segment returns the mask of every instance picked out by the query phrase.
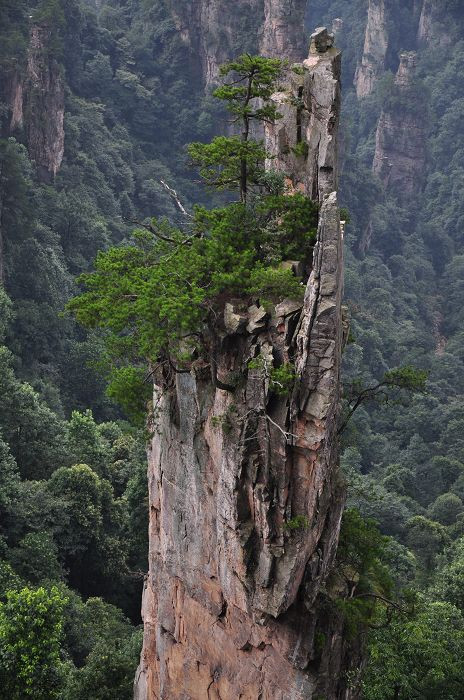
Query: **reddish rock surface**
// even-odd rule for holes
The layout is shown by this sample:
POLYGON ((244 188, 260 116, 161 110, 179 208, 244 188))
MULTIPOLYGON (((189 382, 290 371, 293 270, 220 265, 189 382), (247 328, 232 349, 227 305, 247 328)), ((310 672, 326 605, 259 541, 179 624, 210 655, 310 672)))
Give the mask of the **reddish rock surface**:
MULTIPOLYGON (((269 315, 252 304, 247 308, 235 308, 231 299, 224 320, 217 325, 218 375, 222 382, 237 381, 233 393, 213 387, 210 371, 199 364, 191 373, 157 376, 154 395, 155 427, 149 454, 150 534, 149 572, 143 598, 144 645, 135 684, 136 700, 310 700, 355 697, 343 684, 348 652, 339 615, 321 603, 321 595, 336 552, 344 494, 338 467, 337 423, 340 394, 339 377, 343 329, 341 313, 342 281, 342 243, 336 193, 336 145, 339 108, 339 54, 334 48, 320 54, 315 48, 289 87, 287 97, 292 97, 282 123, 268 130, 268 144, 277 157, 273 165, 285 173, 288 182, 317 196, 321 203, 318 239, 302 308, 283 302, 269 315), (276 396, 270 389, 269 371, 275 362, 294 361, 297 379, 291 396, 276 396), (303 137, 308 143, 308 156, 294 155, 280 145, 303 137), (261 357, 261 368, 249 369, 248 360, 261 357), (305 104, 304 130, 300 136, 301 101, 305 104), (288 526, 298 515, 304 524, 295 530, 288 526)), ((274 98, 284 104, 281 92, 274 98)))

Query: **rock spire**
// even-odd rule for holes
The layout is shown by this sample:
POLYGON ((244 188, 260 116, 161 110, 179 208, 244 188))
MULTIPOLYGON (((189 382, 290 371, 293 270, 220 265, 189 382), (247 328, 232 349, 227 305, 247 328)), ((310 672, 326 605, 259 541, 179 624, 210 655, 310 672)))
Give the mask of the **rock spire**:
POLYGON ((285 174, 289 187, 303 191, 321 202, 318 237, 303 304, 286 301, 269 310, 252 303, 246 309, 230 299, 217 330, 217 368, 219 378, 241 377, 233 393, 212 386, 209 372, 198 367, 190 373, 155 378, 156 427, 149 451, 150 538, 149 569, 143 598, 144 644, 135 684, 135 700, 218 699, 279 700, 354 697, 344 685, 347 652, 339 614, 322 609, 319 599, 336 553, 344 495, 338 467, 337 426, 340 396, 340 367, 343 333, 341 305, 343 268, 342 245, 336 190, 337 133, 340 98, 340 55, 326 29, 313 34, 309 58, 294 67, 287 87, 273 98, 285 109, 284 119, 267 130, 268 147, 274 153, 273 167, 285 174), (260 357, 269 364, 293 360, 298 381, 291 397, 271 395, 267 374, 247 368, 250 359, 260 357))

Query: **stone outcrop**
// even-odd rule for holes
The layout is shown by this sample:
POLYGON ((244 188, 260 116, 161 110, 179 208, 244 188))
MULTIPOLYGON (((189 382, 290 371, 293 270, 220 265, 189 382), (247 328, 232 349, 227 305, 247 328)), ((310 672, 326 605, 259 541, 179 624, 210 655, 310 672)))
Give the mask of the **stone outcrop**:
POLYGON ((417 34, 418 43, 423 45, 434 43, 443 47, 452 43, 453 39, 453 32, 440 21, 440 16, 443 17, 443 13, 446 12, 445 8, 434 0, 423 0, 417 34))
POLYGON ((403 52, 400 57, 400 63, 395 80, 395 86, 398 98, 392 107, 382 111, 377 127, 375 152, 373 164, 373 170, 383 183, 386 189, 396 194, 400 202, 406 203, 411 196, 419 191, 422 185, 426 158, 426 127, 423 115, 411 107, 417 107, 417 96, 408 100, 408 94, 413 84, 416 65, 416 54, 412 52, 403 52))
POLYGON ((276 157, 273 166, 286 174, 288 183, 321 201, 318 234, 311 271, 301 304, 285 301, 271 310, 260 307, 259 300, 227 300, 222 319, 218 319, 215 339, 218 382, 212 382, 210 368, 198 359, 188 374, 157 370, 154 376, 154 427, 149 453, 150 538, 149 571, 143 596, 144 644, 135 684, 135 700, 258 700, 353 699, 357 694, 346 687, 345 669, 359 661, 343 637, 343 621, 335 607, 321 604, 336 550, 345 493, 338 469, 337 429, 340 394, 339 376, 343 336, 342 311, 342 242, 336 191, 336 138, 339 113, 340 56, 327 33, 317 33, 309 59, 296 67, 291 87, 274 99, 288 107, 283 123, 268 129, 267 140, 276 157), (271 369, 292 362, 297 377, 288 395, 274 390, 271 369), (305 139, 306 155, 293 154, 286 147, 305 139))
POLYGON ((9 127, 12 134, 19 129, 25 128, 27 146, 30 157, 35 163, 39 177, 45 181, 50 181, 57 173, 62 163, 64 152, 64 83, 62 68, 50 54, 51 32, 47 25, 31 25, 26 68, 23 75, 15 72, 9 80, 8 99, 11 114, 9 127))
POLYGON ((366 97, 372 92, 375 82, 382 74, 385 68, 385 62, 388 46, 388 28, 385 3, 385 0, 369 0, 368 11, 363 52, 361 60, 357 68, 354 81, 358 98, 366 97))
POLYGON ((50 29, 46 26, 36 26, 31 27, 26 79, 24 89, 27 138, 28 149, 31 159, 35 161, 40 177, 45 180, 49 180, 56 175, 61 165, 64 153, 64 83, 62 73, 62 69, 55 59, 50 56, 48 50, 50 43, 50 29))
POLYGON ((283 118, 267 128, 267 143, 270 156, 268 167, 283 172, 292 188, 306 193, 316 201, 333 190, 337 179, 337 137, 340 106, 340 88, 341 54, 333 45, 333 35, 324 30, 318 29, 311 37, 310 55, 301 65, 293 67, 290 73, 290 90, 274 95, 274 99, 283 118))
POLYGON ((169 0, 172 15, 181 38, 190 49, 192 60, 200 60, 199 70, 207 87, 218 79, 220 65, 246 50, 268 56, 276 56, 293 60, 301 60, 304 55, 304 34, 303 29, 306 0, 237 0, 233 4, 226 0, 195 0, 180 4, 175 0, 169 0))
POLYGON ((273 57, 285 58, 291 61, 299 61, 304 57, 305 49, 305 38, 302 30, 304 23, 304 15, 307 4, 305 0, 264 0, 264 20, 262 27, 259 45, 260 54, 273 57))

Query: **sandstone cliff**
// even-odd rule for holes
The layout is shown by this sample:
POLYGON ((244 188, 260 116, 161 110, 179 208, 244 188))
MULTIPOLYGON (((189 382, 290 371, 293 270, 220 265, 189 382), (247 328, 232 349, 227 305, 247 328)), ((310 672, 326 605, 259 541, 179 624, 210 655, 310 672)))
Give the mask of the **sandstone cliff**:
POLYGON ((440 22, 440 16, 443 17, 444 8, 434 0, 423 0, 417 33, 417 37, 419 44, 430 44, 434 42, 444 47, 452 42, 453 32, 449 30, 449 27, 445 27, 442 20, 440 22))
POLYGON ((364 46, 362 57, 355 74, 355 85, 357 94, 359 98, 365 97, 372 92, 375 82, 382 74, 385 68, 385 62, 388 46, 388 28, 385 3, 385 0, 369 0, 364 46))
POLYGON ((30 158, 35 162, 40 179, 50 181, 57 173, 61 165, 64 153, 64 84, 62 69, 50 52, 51 32, 47 25, 32 25, 30 31, 26 68, 23 74, 17 72, 10 78, 7 98, 10 109, 10 132, 13 133, 19 129, 25 128, 26 142, 30 158))
POLYGON ((373 169, 388 190, 396 194, 400 202, 406 203, 411 196, 419 191, 422 185, 426 156, 426 125, 423 114, 418 109, 417 95, 411 94, 416 66, 416 56, 414 52, 403 52, 400 57, 400 63, 395 80, 396 98, 393 103, 382 111, 377 128, 375 154, 373 164, 373 169))
POLYGON ((173 0, 169 0, 172 16, 183 40, 190 48, 193 59, 200 62, 199 68, 205 84, 209 85, 217 79, 220 65, 245 50, 268 56, 276 56, 300 61, 304 54, 304 35, 302 31, 306 0, 241 0, 231 3, 226 0, 194 0, 188 3, 179 4, 173 0))
POLYGON ((143 597, 144 645, 135 685, 135 699, 295 700, 351 698, 356 694, 345 687, 344 669, 348 668, 347 647, 343 637, 343 622, 335 608, 322 604, 321 595, 336 552, 344 495, 338 468, 337 426, 340 395, 340 368, 343 328, 341 313, 342 281, 342 242, 336 192, 337 129, 339 117, 340 55, 325 32, 317 33, 308 59, 297 67, 287 91, 274 97, 285 109, 285 119, 267 131, 268 145, 276 157, 274 166, 286 174, 288 183, 315 196, 321 203, 317 243, 303 304, 285 301, 271 311, 251 302, 246 309, 231 298, 217 327, 217 371, 222 382, 236 381, 234 392, 214 387, 209 369, 199 365, 188 374, 156 374, 154 392, 155 429, 149 452, 150 537, 149 572, 143 597), (293 361, 297 378, 292 395, 282 397, 271 390, 269 369, 286 361, 293 361), (249 369, 248 362, 260 357, 259 368, 249 369), (291 150, 299 142, 307 147, 291 150))

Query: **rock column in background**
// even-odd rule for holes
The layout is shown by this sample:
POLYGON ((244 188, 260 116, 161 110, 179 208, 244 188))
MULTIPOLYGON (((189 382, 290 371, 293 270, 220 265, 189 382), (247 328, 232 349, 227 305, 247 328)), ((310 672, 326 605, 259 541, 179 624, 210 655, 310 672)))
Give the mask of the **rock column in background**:
POLYGON ((214 387, 209 369, 199 360, 188 374, 157 374, 154 387, 155 431, 149 452, 150 536, 149 571, 143 598, 144 644, 135 685, 136 700, 238 700, 312 700, 356 697, 346 686, 345 669, 357 659, 343 638, 343 622, 334 607, 320 605, 320 597, 336 553, 344 494, 338 466, 337 426, 340 396, 340 368, 343 328, 341 310, 343 264, 341 235, 336 190, 336 160, 340 94, 340 54, 322 29, 314 38, 309 58, 296 67, 289 89, 274 98, 286 107, 284 120, 268 130, 267 141, 276 158, 273 166, 285 173, 289 186, 309 193, 321 203, 318 236, 311 273, 302 304, 287 300, 271 310, 229 298, 222 320, 218 320, 216 340, 218 379, 229 383, 237 378, 233 393, 214 387), (266 367, 293 361, 297 378, 292 395, 280 397, 271 392, 268 372, 249 368, 249 360, 259 357, 266 367), (307 144, 303 155, 290 149, 299 142, 307 144), (288 527, 299 520, 300 527, 288 527))
POLYGON ((376 80, 382 75, 385 68, 385 62, 388 46, 388 30, 385 3, 385 0, 369 0, 363 55, 356 71, 355 78, 355 85, 358 98, 365 97, 371 93, 374 87, 376 80))
POLYGON ((426 157, 425 147, 426 141, 426 127, 423 116, 417 109, 413 109, 417 101, 413 96, 408 96, 408 92, 413 84, 416 67, 416 54, 412 52, 403 52, 400 57, 400 63, 395 80, 395 86, 398 91, 398 98, 392 107, 383 110, 378 123, 376 135, 376 147, 372 170, 379 176, 387 190, 396 194, 400 202, 406 204, 409 198, 420 190, 423 180, 426 157))
POLYGON ((64 153, 64 83, 61 65, 50 55, 51 31, 46 25, 31 25, 26 68, 23 75, 16 73, 10 78, 9 101, 11 115, 10 130, 13 134, 17 129, 25 128, 27 148, 31 159, 35 162, 40 179, 46 182, 51 181, 60 169, 64 153))
POLYGON ((301 60, 304 56, 304 34, 303 29, 306 0, 237 0, 232 3, 228 0, 195 0, 181 5, 175 0, 169 0, 173 18, 183 40, 191 49, 192 59, 200 61, 199 69, 204 83, 207 87, 217 80, 221 64, 234 58, 243 51, 247 50, 267 56, 276 56, 292 60, 301 60))

